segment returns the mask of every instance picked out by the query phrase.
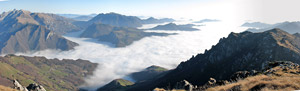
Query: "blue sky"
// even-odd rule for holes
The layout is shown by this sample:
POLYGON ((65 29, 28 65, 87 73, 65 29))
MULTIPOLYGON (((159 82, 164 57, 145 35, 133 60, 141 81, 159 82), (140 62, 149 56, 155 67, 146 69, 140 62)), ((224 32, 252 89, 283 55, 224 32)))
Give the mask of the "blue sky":
POLYGON ((34 12, 56 13, 63 14, 84 14, 101 13, 105 13, 114 12, 127 15, 142 16, 166 17, 175 18, 182 18, 197 19, 197 20, 206 18, 225 19, 232 21, 250 20, 255 21, 261 21, 273 23, 275 22, 284 21, 300 20, 300 13, 296 12, 300 7, 300 0, 0 0, 0 12, 7 11, 15 9, 21 9, 28 10, 34 12))
POLYGON ((208 14, 212 14, 219 15, 215 12, 224 11, 224 7, 216 7, 222 9, 216 9, 212 4, 225 1, 228 2, 227 0, 10 0, 2 1, 0 0, 0 12, 7 11, 15 9, 21 9, 28 10, 32 12, 39 12, 65 14, 80 14, 105 13, 114 12, 127 15, 142 16, 166 17, 175 18, 180 18, 184 17, 193 18, 198 17, 196 18, 212 17, 208 14), (208 10, 214 10, 213 12, 209 11, 211 13, 204 13, 208 10), (208 8, 213 6, 215 9, 208 8))
POLYGON ((126 12, 130 14, 136 14, 146 12, 152 12, 169 11, 175 9, 177 8, 175 7, 188 7, 188 5, 200 3, 210 2, 214 0, 6 0, 8 1, 4 1, 0 2, 0 6, 1 10, 0 12, 6 11, 14 9, 23 9, 38 12, 59 13, 63 13, 84 14, 97 13, 104 12, 126 12))

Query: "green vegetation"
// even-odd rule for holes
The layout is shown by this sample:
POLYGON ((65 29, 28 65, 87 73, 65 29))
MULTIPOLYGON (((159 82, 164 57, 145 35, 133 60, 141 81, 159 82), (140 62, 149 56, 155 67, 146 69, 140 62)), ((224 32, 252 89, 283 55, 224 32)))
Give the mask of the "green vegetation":
POLYGON ((135 84, 133 82, 126 80, 122 79, 118 79, 114 81, 117 81, 115 82, 121 85, 122 86, 129 86, 135 84))
MULTIPOLYGON (((11 56, 0 57, 0 78, 3 79, 13 80, 16 79, 24 86, 27 86, 32 83, 36 83, 42 85, 46 90, 57 91, 70 91, 78 90, 77 87, 78 86, 84 82, 82 73, 87 75, 91 74, 94 69, 95 69, 97 64, 94 64, 87 61, 79 60, 73 61, 75 60, 67 60, 67 61, 55 59, 47 59, 43 57, 31 57, 19 56, 9 55, 11 56), (89 65, 89 67, 81 68, 87 65, 89 65), (77 62, 74 64, 72 63, 77 62)), ((12 88, 13 83, 7 86, 12 88)))

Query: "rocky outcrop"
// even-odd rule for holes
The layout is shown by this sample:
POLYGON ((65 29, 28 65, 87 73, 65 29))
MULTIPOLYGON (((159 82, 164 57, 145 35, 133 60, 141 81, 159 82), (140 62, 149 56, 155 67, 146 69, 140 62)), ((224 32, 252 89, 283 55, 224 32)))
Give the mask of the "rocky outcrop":
POLYGON ((28 84, 30 85, 26 87, 29 91, 46 91, 44 87, 40 85, 33 83, 32 84, 28 84))
POLYGON ((14 88, 15 89, 22 91, 28 91, 28 89, 27 88, 22 86, 17 80, 13 80, 14 88))
POLYGON ((291 61, 276 61, 272 62, 269 62, 265 64, 265 69, 258 71, 254 71, 250 72, 246 71, 240 71, 233 74, 232 77, 238 77, 233 79, 239 79, 235 80, 231 79, 227 81, 228 80, 217 80, 213 78, 210 78, 206 84, 202 85, 193 85, 187 81, 186 80, 178 82, 176 84, 173 89, 168 88, 162 89, 155 88, 154 91, 182 90, 191 91, 244 91, 242 90, 249 91, 271 90, 277 90, 281 91, 286 90, 296 90, 300 88, 300 84, 292 84, 291 86, 291 83, 296 83, 300 81, 300 67, 298 64, 290 62, 291 61), (293 79, 293 81, 289 80, 293 79), (255 74, 252 73, 254 72, 255 74))
POLYGON ((33 83, 29 84, 27 87, 23 87, 17 80, 13 80, 14 85, 14 89, 16 89, 20 91, 46 91, 44 87, 40 85, 33 83))
POLYGON ((183 89, 187 91, 194 91, 192 90, 196 88, 192 85, 192 84, 185 80, 178 82, 175 87, 174 89, 183 89))

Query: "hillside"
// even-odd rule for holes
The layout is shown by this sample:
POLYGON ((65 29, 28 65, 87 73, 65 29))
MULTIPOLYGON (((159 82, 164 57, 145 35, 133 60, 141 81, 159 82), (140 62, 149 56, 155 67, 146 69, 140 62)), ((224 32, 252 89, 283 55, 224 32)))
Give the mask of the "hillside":
POLYGON ((52 14, 38 13, 32 13, 28 11, 22 10, 12 10, 14 11, 6 12, 2 13, 0 17, 0 48, 1 54, 8 54, 20 52, 24 53, 27 52, 38 51, 48 49, 55 49, 64 51, 74 49, 74 47, 78 45, 78 44, 68 40, 62 37, 61 34, 63 34, 78 29, 76 26, 71 24, 71 20, 68 19, 63 17, 52 14))
POLYGON ((96 90, 99 91, 124 91, 124 89, 126 89, 130 86, 134 84, 135 83, 124 79, 116 79, 106 85, 96 90))
POLYGON ((154 66, 151 66, 142 71, 138 72, 132 73, 129 75, 131 78, 137 82, 140 82, 152 79, 167 71, 168 71, 168 69, 158 66, 152 65, 154 66))
POLYGON ((66 39, 60 35, 57 34, 52 31, 48 30, 46 27, 38 25, 29 25, 29 24, 20 28, 16 31, 12 33, 10 32, 4 32, 0 33, 0 48, 1 54, 8 54, 20 52, 26 53, 24 52, 38 51, 48 49, 64 50, 62 51, 74 49, 75 46, 78 46, 78 44, 74 42, 70 41, 66 39))
POLYGON ((32 57, 20 56, 8 55, 4 57, 0 57, 0 85, 1 85, 9 87, 13 87, 13 80, 16 79, 20 82, 21 85, 26 86, 27 86, 32 83, 37 83, 43 86, 46 90, 57 91, 70 91, 78 90, 78 86, 84 83, 84 81, 83 77, 87 76, 88 75, 92 75, 92 73, 95 69, 97 65, 97 64, 89 62, 89 61, 79 59, 77 60, 73 60, 65 59, 61 60, 55 59, 48 59, 44 57, 32 57))
POLYGON ((231 75, 238 71, 245 70, 247 71, 252 70, 261 70, 265 67, 263 65, 271 61, 289 60, 296 63, 300 63, 300 38, 290 34, 282 30, 278 29, 273 29, 268 31, 259 33, 246 32, 240 33, 232 33, 226 38, 222 38, 217 45, 213 46, 210 50, 205 51, 205 53, 194 56, 187 61, 179 64, 176 69, 172 70, 165 75, 153 81, 144 82, 143 84, 152 84, 150 85, 145 85, 137 86, 128 90, 151 90, 157 87, 170 88, 174 88, 177 83, 185 80, 195 85, 200 86, 205 84, 210 78, 214 78, 217 80, 229 80, 231 75))
POLYGON ((88 38, 94 38, 99 40, 99 41, 112 43, 113 44, 117 46, 115 47, 123 47, 127 46, 131 44, 135 41, 139 40, 145 37, 154 36, 166 36, 171 34, 163 33, 145 32, 141 30, 135 28, 121 27, 115 27, 110 25, 102 24, 91 24, 81 35, 81 37, 88 38))
POLYGON ((299 90, 300 88, 300 66, 297 64, 296 64, 289 62, 275 62, 272 64, 270 64, 274 66, 259 72, 261 74, 249 76, 245 78, 240 78, 238 81, 226 84, 213 87, 207 89, 207 91, 226 91, 230 90, 239 91, 261 91, 259 90, 268 91, 272 90, 281 91, 286 91, 299 90), (277 64, 275 66, 274 63, 277 64))
POLYGON ((122 79, 116 79, 102 87, 100 87, 100 88, 96 90, 99 91, 127 91, 125 90, 132 88, 130 87, 134 87, 137 83, 137 85, 141 83, 142 82, 155 79, 158 77, 162 76, 168 72, 168 70, 162 67, 153 65, 149 67, 148 67, 145 69, 139 72, 135 72, 128 75, 127 76, 131 78, 133 78, 131 79, 135 81, 133 82, 128 80, 122 79))

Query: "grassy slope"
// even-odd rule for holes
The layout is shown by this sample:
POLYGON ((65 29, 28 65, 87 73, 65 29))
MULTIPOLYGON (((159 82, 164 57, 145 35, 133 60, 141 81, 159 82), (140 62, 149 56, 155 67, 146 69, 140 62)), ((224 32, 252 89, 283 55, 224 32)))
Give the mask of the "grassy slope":
POLYGON ((0 85, 0 91, 19 91, 8 87, 7 87, 0 85))
POLYGON ((295 69, 290 69, 286 70, 279 67, 276 67, 272 69, 272 70, 276 71, 271 74, 263 74, 254 76, 239 80, 239 81, 224 85, 211 88, 207 89, 209 91, 224 91, 236 89, 239 89, 243 91, 247 91, 252 90, 250 91, 257 90, 268 91, 272 90, 281 91, 286 91, 299 90, 300 88, 300 70, 299 68, 295 69))
MULTIPOLYGON (((52 64, 48 64, 42 61, 43 60, 51 61, 53 60, 48 60, 44 58, 35 58, 39 61, 28 60, 24 57, 20 56, 10 56, 8 57, 4 57, 0 59, 0 74, 1 72, 0 78, 2 78, 10 80, 17 79, 22 85, 27 86, 31 83, 36 83, 40 84, 45 87, 46 90, 52 90, 61 91, 74 90, 78 89, 75 87, 79 85, 77 84, 72 82, 72 80, 74 81, 83 82, 83 75, 81 75, 81 74, 83 70, 78 67, 72 67, 75 65, 69 65, 71 69, 67 69, 66 65, 52 64), (71 73, 73 69, 71 68, 78 69, 78 74, 71 73)), ((6 84, 0 82, 1 85, 6 84)), ((12 87, 12 84, 8 86, 12 87)))

